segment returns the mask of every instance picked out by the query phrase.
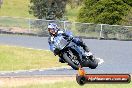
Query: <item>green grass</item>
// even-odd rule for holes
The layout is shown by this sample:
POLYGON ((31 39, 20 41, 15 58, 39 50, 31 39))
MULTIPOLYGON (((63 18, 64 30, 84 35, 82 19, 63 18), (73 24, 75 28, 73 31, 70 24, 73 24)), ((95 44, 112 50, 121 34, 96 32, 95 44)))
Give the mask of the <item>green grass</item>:
POLYGON ((132 82, 129 84, 86 84, 82 86, 79 85, 79 83, 78 85, 76 81, 71 81, 73 82, 69 81, 64 81, 66 82, 59 82, 55 83, 51 84, 53 83, 49 84, 51 83, 47 84, 38 84, 34 85, 36 84, 29 85, 18 87, 16 88, 131 88, 132 86, 132 82))
MULTIPOLYGON (((4 16, 17 17, 32 18, 36 18, 32 15, 34 14, 29 14, 29 10, 30 0, 3 0, 3 3, 0 9, 0 16, 4 16)), ((78 12, 81 7, 81 6, 74 8, 70 9, 72 8, 68 5, 66 7, 66 14, 65 14, 69 21, 76 21, 77 20, 76 16, 77 17, 78 12)))
MULTIPOLYGON (((29 14, 29 10, 30 0, 4 0, 1 8, 0 9, 0 16, 10 16, 5 18, 1 17, 0 18, 0 26, 3 27, 16 27, 23 28, 27 28, 31 27, 29 25, 29 20, 27 19, 22 19, 25 18, 34 18, 32 19, 37 18, 32 15, 34 14, 29 14), (19 17, 17 18, 10 18, 12 17, 19 17)), ((66 12, 65 16, 69 18, 68 19, 69 21, 73 21, 73 22, 77 20, 77 16, 78 12, 81 7, 81 6, 75 8, 71 8, 68 4, 66 7, 66 12)))
POLYGON ((28 17, 33 18, 33 15, 29 14, 29 7, 28 7, 30 3, 30 0, 3 0, 3 3, 0 9, 0 16, 4 16, 19 17, 27 17, 30 18, 28 17))
POLYGON ((30 0, 3 0, 3 3, 0 9, 0 16, 10 16, 6 18, 4 18, 0 17, 0 26, 5 27, 16 27, 25 28, 29 28, 29 21, 25 19, 22 18, 36 18, 31 14, 29 14, 29 10, 30 0), (9 18, 11 17, 21 17, 19 18, 9 18))
POLYGON ((65 65, 58 62, 58 58, 56 55, 56 57, 51 53, 53 52, 41 50, 37 50, 24 48, 14 46, 0 45, 0 71, 8 71, 21 70, 36 69, 40 69, 54 67, 58 67, 63 65, 65 65))

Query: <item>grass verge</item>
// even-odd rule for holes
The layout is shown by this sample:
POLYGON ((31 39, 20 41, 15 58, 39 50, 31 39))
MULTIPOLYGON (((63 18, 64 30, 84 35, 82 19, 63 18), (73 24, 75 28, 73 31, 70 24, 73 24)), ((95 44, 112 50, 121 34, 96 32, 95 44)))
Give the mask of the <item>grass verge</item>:
POLYGON ((30 14, 29 13, 29 8, 30 0, 3 0, 3 3, 0 10, 0 16, 4 16, 19 17, 23 17, 34 18, 34 16, 30 14))
POLYGON ((3 88, 8 88, 6 87, 10 88, 8 87, 13 88, 131 88, 132 84, 132 81, 131 83, 123 84, 86 84, 82 86, 81 86, 78 84, 77 83, 75 80, 75 76, 73 79, 73 77, 69 78, 64 77, 58 78, 48 77, 50 78, 46 77, 44 78, 34 78, 36 79, 30 78, 26 78, 22 79, 18 78, 12 79, 14 78, 8 79, 10 78, 4 79, 3 83, 4 82, 9 82, 9 84, 8 85, 4 85, 3 88), (11 83, 14 85, 9 85, 11 83))
MULTIPOLYGON (((7 0, 3 0, 3 3, 0 10, 0 16, 4 16, 17 17, 32 18, 36 18, 32 15, 34 14, 29 14, 29 11, 30 7, 29 9, 30 1, 31 0, 9 0, 11 1, 7 0)), ((76 21, 77 20, 77 16, 78 12, 81 7, 81 6, 75 8, 71 8, 68 4, 66 7, 66 14, 65 15, 67 16, 69 21, 76 21)))
POLYGON ((65 65, 58 62, 58 58, 57 56, 55 57, 52 52, 44 50, 40 50, 30 49, 20 47, 12 46, 4 45, 0 45, 0 71, 7 71, 22 70, 36 69, 40 69, 54 67, 58 67, 63 65, 65 65))
POLYGON ((132 82, 129 84, 86 84, 83 86, 78 85, 75 81, 69 82, 71 81, 64 81, 66 82, 61 82, 53 83, 52 85, 50 84, 43 84, 33 85, 29 85, 21 87, 19 88, 131 88, 132 84, 132 82))

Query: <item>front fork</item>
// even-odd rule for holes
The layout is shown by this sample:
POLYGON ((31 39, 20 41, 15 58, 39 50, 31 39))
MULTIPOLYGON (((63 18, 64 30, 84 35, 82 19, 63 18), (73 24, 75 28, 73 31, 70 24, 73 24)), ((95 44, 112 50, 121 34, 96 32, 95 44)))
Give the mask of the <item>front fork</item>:
POLYGON ((84 59, 83 58, 85 57, 83 52, 80 50, 78 46, 72 46, 71 48, 75 50, 79 55, 80 60, 79 58, 80 63, 84 62, 84 59))

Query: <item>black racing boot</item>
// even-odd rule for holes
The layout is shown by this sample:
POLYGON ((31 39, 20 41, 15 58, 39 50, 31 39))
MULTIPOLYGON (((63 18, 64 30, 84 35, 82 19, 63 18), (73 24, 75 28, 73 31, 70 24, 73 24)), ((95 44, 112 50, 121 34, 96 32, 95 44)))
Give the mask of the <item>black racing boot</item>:
POLYGON ((85 51, 88 52, 90 51, 88 47, 85 45, 82 46, 85 51))
POLYGON ((80 46, 84 48, 83 49, 87 52, 91 51, 89 49, 85 44, 86 43, 80 42, 80 46))
POLYGON ((76 42, 77 41, 72 41, 75 43, 80 46, 87 52, 91 51, 89 49, 85 44, 85 42, 84 44, 81 38, 80 41, 76 42))

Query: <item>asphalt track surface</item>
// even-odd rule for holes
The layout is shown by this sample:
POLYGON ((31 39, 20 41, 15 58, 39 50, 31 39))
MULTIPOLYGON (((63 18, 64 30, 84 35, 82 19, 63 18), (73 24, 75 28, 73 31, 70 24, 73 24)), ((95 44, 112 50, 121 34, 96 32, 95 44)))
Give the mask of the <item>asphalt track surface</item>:
MULTIPOLYGON (((100 64, 96 69, 83 68, 87 71, 86 72, 91 74, 92 73, 96 74, 101 73, 101 74, 106 73, 117 73, 115 74, 122 73, 127 73, 131 74, 132 72, 132 41, 125 41, 109 40, 105 40, 87 39, 83 39, 83 40, 90 49, 93 54, 98 58, 100 58, 104 60, 104 63, 100 64)), ((20 36, 4 35, 0 35, 0 44, 12 45, 16 46, 20 46, 30 48, 46 50, 50 50, 49 49, 48 42, 47 44, 48 38, 46 37, 42 37, 24 36, 20 36)), ((35 70, 25 71, 7 72, 0 72, 0 76, 24 76, 43 75, 74 75, 78 72, 69 67, 67 67, 61 68, 53 68, 47 69, 35 70)))

